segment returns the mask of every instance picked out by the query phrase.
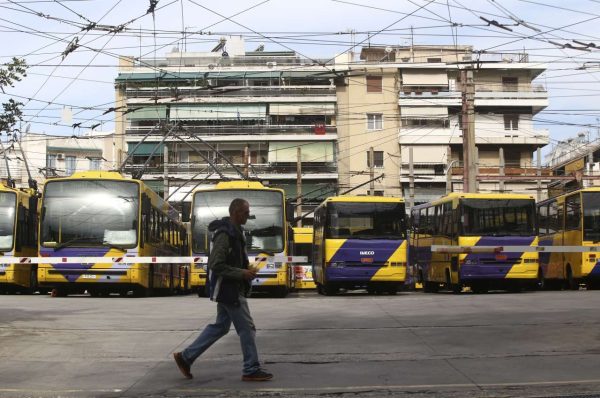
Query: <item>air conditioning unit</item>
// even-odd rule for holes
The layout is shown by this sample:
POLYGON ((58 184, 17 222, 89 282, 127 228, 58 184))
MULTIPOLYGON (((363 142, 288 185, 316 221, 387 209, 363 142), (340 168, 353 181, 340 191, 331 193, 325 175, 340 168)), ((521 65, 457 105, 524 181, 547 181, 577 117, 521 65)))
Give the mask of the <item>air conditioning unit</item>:
POLYGON ((270 67, 270 69, 276 66, 277 66, 277 62, 267 62, 267 64, 266 64, 269 69, 270 67))
POLYGON ((61 160, 64 159, 64 154, 62 153, 58 153, 57 155, 57 159, 61 160))
POLYGON ((215 64, 212 64, 212 63, 208 65, 208 69, 211 70, 213 70, 215 68, 215 64))

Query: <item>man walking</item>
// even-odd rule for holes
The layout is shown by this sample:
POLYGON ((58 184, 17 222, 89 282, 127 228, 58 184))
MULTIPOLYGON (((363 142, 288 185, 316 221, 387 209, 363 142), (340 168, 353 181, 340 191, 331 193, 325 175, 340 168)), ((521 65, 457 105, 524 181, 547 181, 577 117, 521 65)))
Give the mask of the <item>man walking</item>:
POLYGON ((274 376, 261 368, 255 341, 256 330, 248 307, 247 298, 250 292, 250 282, 256 277, 257 269, 249 266, 245 238, 241 226, 245 224, 249 217, 249 203, 243 199, 234 199, 229 206, 229 217, 213 221, 209 226, 209 231, 214 232, 213 243, 208 262, 211 300, 217 301, 217 315, 215 323, 207 325, 203 331, 190 346, 181 352, 174 353, 175 362, 184 376, 189 379, 193 377, 189 369, 194 361, 215 342, 228 333, 232 322, 240 339, 243 356, 243 366, 242 381, 264 381, 269 380, 274 376))

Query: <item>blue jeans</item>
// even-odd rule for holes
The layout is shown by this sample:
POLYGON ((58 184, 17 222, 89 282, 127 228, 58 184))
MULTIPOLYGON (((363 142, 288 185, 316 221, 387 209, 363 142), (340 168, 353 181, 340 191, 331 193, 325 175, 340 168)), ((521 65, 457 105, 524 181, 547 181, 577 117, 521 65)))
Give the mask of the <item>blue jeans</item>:
POLYGON ((205 351, 213 344, 222 337, 228 333, 232 322, 240 339, 243 356, 243 375, 249 375, 259 370, 260 366, 258 356, 255 340, 256 329, 248 307, 247 298, 240 296, 239 300, 240 302, 239 306, 220 303, 217 304, 217 315, 215 323, 207 325, 200 335, 196 339, 193 343, 182 352, 182 356, 185 362, 190 365, 205 351))

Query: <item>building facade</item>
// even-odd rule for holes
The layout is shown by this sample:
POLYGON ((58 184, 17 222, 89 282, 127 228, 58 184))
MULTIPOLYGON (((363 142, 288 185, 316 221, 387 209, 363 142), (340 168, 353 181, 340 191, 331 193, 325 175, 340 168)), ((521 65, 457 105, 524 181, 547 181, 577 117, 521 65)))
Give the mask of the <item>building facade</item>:
POLYGON ((143 179, 173 202, 189 202, 191 190, 227 179, 250 178, 285 190, 288 198, 302 196, 304 211, 337 191, 337 133, 335 75, 314 60, 303 59, 293 52, 266 52, 262 48, 246 52, 242 38, 229 37, 222 39, 212 51, 203 53, 173 51, 160 60, 135 60, 122 57, 116 84, 116 134, 123 137, 124 157, 129 157, 125 171, 133 175, 143 172, 143 179), (297 178, 300 166, 301 178, 297 178))
MULTIPOLYGON (((394 77, 397 90, 395 119, 397 120, 401 160, 400 181, 402 195, 415 204, 428 201, 451 191, 463 191, 463 139, 462 129, 463 99, 466 82, 461 81, 468 71, 472 76, 474 92, 474 119, 478 174, 486 178, 478 183, 479 192, 515 192, 532 194, 541 189, 537 182, 500 179, 500 175, 513 176, 531 175, 534 179, 538 173, 538 165, 534 158, 534 153, 549 142, 549 131, 534 128, 532 118, 548 105, 548 96, 544 87, 533 80, 546 69, 542 64, 528 62, 527 54, 479 54, 469 46, 412 46, 408 47, 363 47, 360 57, 367 68, 379 67, 394 77)), ((387 103, 381 112, 393 112, 387 103)), ((354 74, 355 64, 348 73, 354 74)), ((543 170, 541 175, 547 175, 549 171, 543 170)), ((345 171, 340 167, 340 175, 345 171)))

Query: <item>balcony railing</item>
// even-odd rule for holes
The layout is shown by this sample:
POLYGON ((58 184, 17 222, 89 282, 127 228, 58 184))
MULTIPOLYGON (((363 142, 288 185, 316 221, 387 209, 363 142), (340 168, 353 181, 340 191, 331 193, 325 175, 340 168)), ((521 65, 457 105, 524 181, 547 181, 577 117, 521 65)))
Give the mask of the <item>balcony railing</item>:
MULTIPOLYGON (((296 173, 296 162, 292 164, 271 163, 255 164, 251 164, 248 169, 249 176, 264 174, 291 174, 296 173)), ((205 163, 167 163, 166 165, 169 175, 178 174, 185 174, 214 173, 214 169, 209 165, 205 163)), ((304 174, 309 173, 337 173, 337 165, 333 162, 302 162, 302 171, 304 174)), ((145 174, 163 174, 165 169, 165 165, 157 163, 144 168, 145 174)), ((229 164, 225 163, 220 163, 216 165, 221 173, 226 174, 236 173, 235 169, 229 164)), ((127 164, 124 168, 125 173, 131 173, 142 170, 143 164, 127 164)), ((245 166, 240 163, 234 163, 239 170, 244 170, 245 166)))
POLYGON ((206 87, 184 88, 166 88, 153 89, 129 88, 125 91, 127 99, 140 98, 192 98, 215 97, 279 97, 310 96, 336 96, 336 86, 227 86, 213 89, 207 89, 206 87))
MULTIPOLYGON (((202 136, 239 135, 280 135, 284 134, 295 135, 305 134, 320 135, 332 135, 337 134, 337 126, 303 125, 227 125, 225 126, 185 126, 185 131, 202 136)), ((136 135, 143 136, 149 133, 153 128, 149 126, 131 126, 126 129, 126 135, 136 135)), ((151 135, 161 136, 164 134, 158 129, 153 129, 156 131, 151 135)))

